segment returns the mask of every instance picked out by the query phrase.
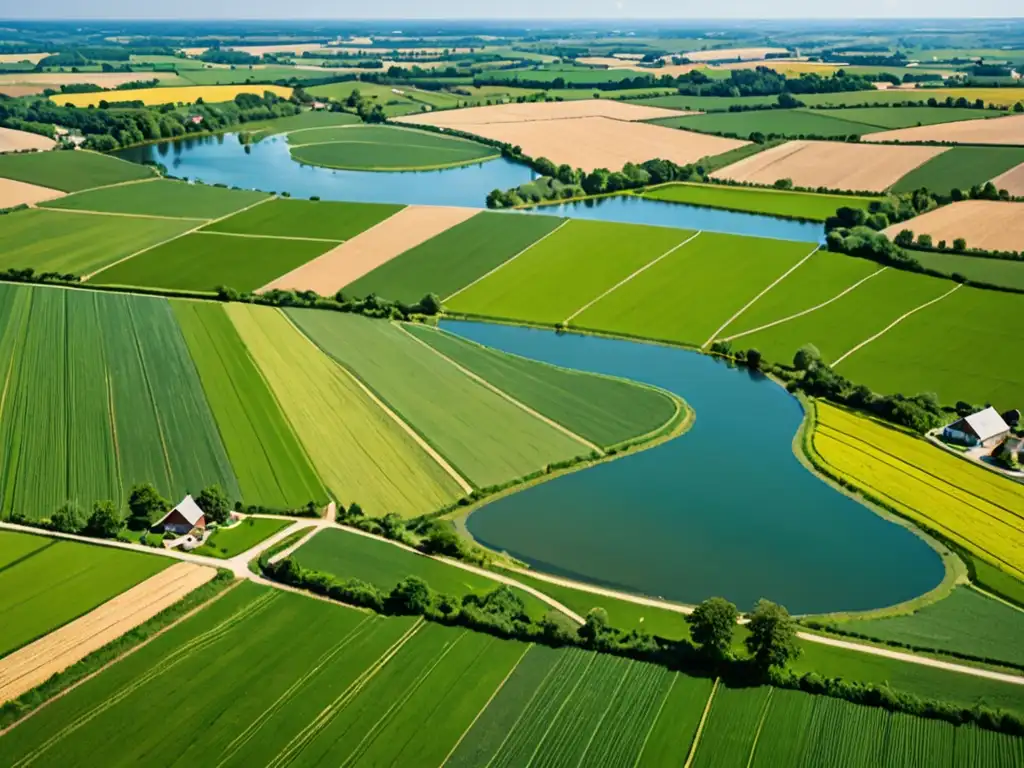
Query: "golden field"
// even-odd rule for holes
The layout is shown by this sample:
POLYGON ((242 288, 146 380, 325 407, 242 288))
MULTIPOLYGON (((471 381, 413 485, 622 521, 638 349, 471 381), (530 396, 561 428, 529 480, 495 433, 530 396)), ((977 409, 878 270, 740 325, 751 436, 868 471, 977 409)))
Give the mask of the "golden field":
POLYGON ((58 94, 50 98, 62 105, 69 103, 78 107, 86 107, 98 105, 100 101, 141 101, 148 106, 172 103, 194 103, 201 98, 207 103, 214 103, 232 101, 238 94, 254 94, 261 95, 265 92, 270 91, 283 98, 291 97, 292 88, 273 85, 257 84, 244 84, 242 85, 226 85, 170 87, 74 94, 58 94))

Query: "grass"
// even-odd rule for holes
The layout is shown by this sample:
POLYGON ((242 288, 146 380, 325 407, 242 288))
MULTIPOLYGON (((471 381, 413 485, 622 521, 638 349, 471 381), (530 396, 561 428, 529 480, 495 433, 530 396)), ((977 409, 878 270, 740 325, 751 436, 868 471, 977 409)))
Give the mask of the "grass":
POLYGON ((755 110, 740 112, 722 112, 666 118, 650 121, 659 125, 706 133, 733 135, 745 139, 755 132, 797 138, 810 136, 832 138, 856 136, 882 129, 842 118, 823 111, 779 110, 755 110))
MULTIPOLYGON (((233 101, 238 94, 253 94, 261 96, 268 91, 286 100, 291 96, 292 88, 273 85, 254 84, 238 85, 205 85, 161 87, 120 91, 102 91, 93 93, 57 94, 50 98, 53 102, 62 106, 69 104, 80 108, 95 107, 99 105, 100 101, 115 102, 141 101, 147 106, 167 104, 193 104, 199 99, 211 104, 233 101)), ((202 71, 189 71, 184 75, 190 79, 202 71)))
POLYGON ((246 122, 243 128, 246 131, 253 131, 262 137, 311 128, 356 124, 361 122, 358 116, 348 112, 316 111, 308 110, 296 115, 246 122))
POLYGON ((394 258, 344 288, 347 295, 362 297, 371 293, 412 304, 431 292, 443 298, 459 290, 509 259, 555 229, 562 221, 554 217, 510 214, 484 211, 394 258))
POLYGON ((66 209, 200 219, 213 219, 228 215, 267 197, 265 193, 253 191, 233 190, 212 186, 160 179, 149 182, 111 187, 93 191, 87 191, 50 201, 44 207, 66 209))
POLYGON ((556 367, 494 350, 439 330, 416 324, 406 324, 405 329, 443 354, 531 408, 604 448, 636 438, 664 427, 677 414, 676 402, 665 393, 629 382, 556 367))
POLYGON ((422 111, 425 107, 424 103, 418 101, 412 97, 420 92, 412 87, 396 89, 403 92, 397 95, 391 86, 359 81, 346 81, 310 87, 307 92, 316 97, 344 101, 357 89, 361 97, 370 100, 372 104, 381 106, 386 116, 394 117, 422 111))
POLYGON ((325 504, 328 495, 267 384, 221 305, 210 303, 173 301, 172 306, 194 361, 238 480, 243 501, 273 508, 296 508, 311 500, 325 504))
MULTIPOLYGON (((913 393, 926 391, 937 393, 942 403, 954 403, 958 400, 983 403, 990 402, 1004 410, 1024 403, 1024 377, 1019 368, 1007 363, 1006 350, 1015 349, 1018 337, 1008 318, 1018 316, 1024 309, 1024 297, 1017 294, 963 287, 937 303, 908 318, 881 337, 852 355, 839 366, 839 372, 853 380, 867 384, 877 391, 913 393)), ((941 287, 948 289, 950 282, 942 282, 941 287)))
POLYGON ((302 336, 279 310, 233 303, 224 307, 308 454, 316 471, 334 498, 347 506, 357 501, 368 514, 376 516, 392 512, 411 517, 446 506, 462 495, 462 489, 427 453, 360 389, 352 377, 302 336))
POLYGON ((179 235, 195 226, 197 221, 132 218, 34 209, 17 212, 0 218, 0 238, 5 243, 0 257, 0 269, 32 267, 37 273, 48 272, 84 275, 125 257, 179 235))
POLYGON ((392 323, 353 315, 299 309, 287 311, 289 316, 309 338, 358 377, 456 468, 471 484, 481 488, 504 483, 543 469, 547 464, 590 452, 588 448, 468 377, 454 365, 392 323))
POLYGON ((169 559, 103 547, 0 531, 0 552, 18 555, 0 568, 0 609, 5 619, 0 626, 0 658, 5 655, 64 625, 157 573, 172 563, 169 559), (27 552, 21 550, 29 546, 39 547, 27 552))
POLYGON ((420 170, 451 167, 482 162, 500 156, 497 149, 472 141, 410 129, 386 126, 351 126, 351 127, 315 129, 289 134, 291 158, 301 163, 339 169, 373 171, 420 170))
POLYGON ((155 177, 154 169, 90 151, 72 151, 58 151, 0 155, 0 177, 7 178, 67 192, 73 192, 100 186, 115 184, 155 177))
POLYGON ((158 246, 102 271, 91 278, 92 282, 109 285, 123 285, 212 292, 224 285, 241 292, 254 291, 331 249, 332 243, 322 241, 290 240, 259 237, 239 237, 198 232, 189 234, 158 246))
POLYGON ((446 301, 446 306, 456 312, 553 324, 563 321, 626 277, 677 246, 693 234, 689 231, 666 228, 571 219, 541 242, 522 252, 516 259, 505 262, 501 268, 446 301))
POLYGON ((945 194, 954 189, 966 190, 975 185, 979 185, 1024 162, 1024 147, 999 147, 955 146, 930 159, 898 180, 892 187, 893 192, 909 192, 924 187, 934 192, 945 194))
MULTIPOLYGON (((276 92, 279 87, 259 84, 284 81, 289 82, 321 79, 329 73, 306 70, 301 70, 290 67, 268 65, 262 69, 249 69, 245 66, 234 69, 225 68, 199 69, 187 69, 181 72, 181 77, 198 86, 215 86, 226 87, 234 85, 245 84, 249 90, 243 91, 260 95, 266 90, 272 89, 276 92)), ((216 93, 212 96, 222 101, 234 99, 233 95, 226 99, 220 94, 216 93)), ((205 101, 212 102, 211 98, 205 101)))
POLYGON ((572 322, 579 327, 701 345, 727 320, 812 251, 810 244, 768 240, 704 232, 684 247, 596 303, 572 322), (665 286, 674 286, 670 293, 665 291, 665 286))
POLYGON ((939 602, 927 605, 912 614, 874 619, 843 621, 835 624, 840 630, 857 633, 880 640, 899 642, 918 647, 966 654, 1024 666, 1024 650, 1019 641, 1024 625, 1024 610, 1014 608, 968 587, 960 586, 939 602))
POLYGON ((772 690, 768 687, 735 689, 720 684, 716 691, 708 719, 697 746, 693 765, 697 768, 705 766, 746 765, 752 751, 759 725, 772 690))
POLYGON ((1016 260, 985 258, 976 256, 945 252, 941 253, 920 251, 914 251, 913 257, 926 268, 948 275, 961 275, 974 282, 980 282, 1024 291, 1024 262, 1016 260))
POLYGON ((712 690, 711 679, 690 677, 677 672, 672 679, 669 690, 659 706, 642 751, 635 765, 639 768, 659 768, 666 765, 683 765, 689 752, 692 741, 712 690))
MULTIPOLYGON (((423 579, 434 591, 460 599, 470 594, 481 596, 500 587, 501 583, 493 579, 414 553, 388 542, 356 533, 334 529, 324 529, 316 535, 291 556, 303 567, 329 573, 340 579, 357 579, 372 584, 387 594, 404 578, 414 576, 423 579)), ((551 609, 547 604, 523 591, 514 590, 524 602, 527 612, 536 619, 540 619, 551 609)))
POLYGON ((223 559, 228 559, 246 552, 276 533, 291 525, 293 521, 285 519, 281 520, 262 518, 247 518, 229 528, 221 528, 214 532, 201 547, 195 550, 196 554, 223 559))
POLYGON ((643 193, 644 197, 665 201, 777 216, 815 221, 823 221, 834 214, 838 208, 844 206, 867 210, 872 198, 784 191, 765 189, 682 183, 675 183, 650 189, 643 193))
POLYGON ((773 139, 760 144, 752 142, 716 155, 703 158, 700 162, 706 173, 712 173, 734 163, 778 145, 783 140, 773 139))
POLYGON ((845 120, 867 124, 876 128, 888 130, 912 127, 920 125, 929 125, 1002 116, 1005 112, 998 110, 984 110, 961 108, 915 106, 911 107, 854 107, 827 111, 826 114, 842 117, 845 120))
POLYGON ((813 448, 836 473, 897 508, 906 517, 940 534, 1018 578, 1024 575, 1024 486, 989 472, 920 439, 856 416, 824 403, 818 403, 818 426, 813 436, 813 448))
POLYGON ((307 237, 341 241, 347 240, 384 220, 400 210, 404 206, 370 203, 311 201, 276 198, 251 209, 206 226, 202 231, 281 237, 307 237))

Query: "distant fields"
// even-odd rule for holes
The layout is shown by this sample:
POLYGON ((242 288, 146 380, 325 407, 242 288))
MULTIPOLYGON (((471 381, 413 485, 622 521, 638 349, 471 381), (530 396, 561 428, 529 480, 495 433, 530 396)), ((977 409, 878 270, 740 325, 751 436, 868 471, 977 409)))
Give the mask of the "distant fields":
POLYGON ((260 192, 228 189, 205 185, 159 179, 148 182, 110 187, 98 190, 83 192, 52 201, 44 207, 55 208, 198 219, 213 219, 228 215, 266 198, 267 194, 260 192))
POLYGON ((948 275, 960 274, 973 282, 980 282, 1024 290, 1024 262, 1017 260, 984 258, 976 256, 953 253, 941 253, 921 251, 915 251, 913 255, 915 259, 928 269, 948 275))
POLYGON ((500 484, 543 469, 548 463, 589 453, 590 449, 469 378, 456 367, 395 325, 358 316, 298 309, 288 311, 288 316, 320 347, 357 376, 476 487, 485 487, 500 484))
POLYGON ((218 529, 202 546, 195 550, 196 554, 226 559, 242 554, 276 533, 293 524, 293 521, 286 519, 274 519, 249 517, 227 529, 218 529))
POLYGON ((484 211, 391 260, 344 288, 346 295, 363 297, 373 293, 390 299, 412 303, 419 301, 428 293, 434 293, 443 298, 462 288, 514 256, 557 228, 563 221, 555 217, 501 213, 484 211))
MULTIPOLYGON (((258 95, 269 92, 286 99, 291 96, 292 88, 265 84, 240 84, 238 85, 205 85, 161 87, 120 91, 104 91, 92 93, 57 94, 52 97, 53 102, 62 106, 69 103, 75 106, 84 108, 99 105, 100 101, 115 102, 142 101, 146 106, 181 103, 193 104, 199 99, 211 104, 231 101, 239 94, 248 93, 258 95)), ((230 78, 236 81, 254 76, 251 70, 238 71, 238 76, 230 78)), ((201 76, 197 70, 191 70, 187 73, 189 78, 201 76)))
POLYGON ((382 171, 444 168, 480 162, 498 157, 500 153, 497 149, 473 141, 410 129, 385 126, 352 126, 350 127, 309 129, 288 134, 291 156, 298 162, 340 169, 382 171))
POLYGON ((714 207, 738 211, 817 221, 823 221, 834 214, 842 206, 867 209, 873 198, 838 195, 828 195, 720 185, 706 185, 682 183, 676 183, 649 189, 643 193, 644 197, 665 201, 714 207))
POLYGON ((80 150, 74 152, 58 151, 0 155, 0 177, 12 179, 68 192, 72 192, 95 187, 155 177, 155 173, 151 168, 93 152, 80 150))
MULTIPOLYGON (((907 101, 923 104, 933 98, 941 102, 950 96, 954 99, 965 98, 970 102, 981 99, 987 104, 1012 107, 1020 98, 1020 94, 1013 89, 999 88, 922 88, 858 91, 817 94, 801 94, 797 97, 809 106, 826 107, 861 107, 867 105, 883 103, 892 104, 887 109, 902 109, 894 104, 907 101)), ((640 104, 682 109, 726 111, 733 105, 769 105, 777 103, 776 96, 725 97, 691 96, 679 94, 640 100, 640 104)), ((970 110, 980 116, 985 112, 970 110)), ((956 108, 943 108, 952 111, 961 111, 956 108)))
POLYGON ((75 619, 173 563, 170 559, 121 550, 0 530, 0 613, 5 619, 0 625, 0 657, 75 619))
POLYGON ((250 235, 317 238, 334 241, 344 241, 377 224, 400 210, 403 206, 371 203, 312 201, 278 198, 204 227, 203 231, 250 235))
POLYGON ((944 194, 953 189, 967 190, 974 185, 979 185, 1024 162, 1024 147, 997 147, 955 146, 930 159, 898 180, 892 187, 893 192, 909 192, 922 187, 944 194))

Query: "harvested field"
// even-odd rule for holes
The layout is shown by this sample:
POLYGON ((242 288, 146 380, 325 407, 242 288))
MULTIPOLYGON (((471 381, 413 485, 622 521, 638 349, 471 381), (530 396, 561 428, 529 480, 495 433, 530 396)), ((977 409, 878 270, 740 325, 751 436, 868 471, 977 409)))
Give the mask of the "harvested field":
POLYGON ((301 54, 308 51, 319 51, 325 47, 319 43, 295 43, 292 44, 252 45, 254 46, 244 45, 239 46, 233 45, 228 45, 222 46, 224 49, 244 52, 254 56, 260 57, 268 53, 274 54, 285 53, 290 53, 301 54))
POLYGON ((980 185, 1024 162, 1024 147, 969 146, 955 146, 932 158, 900 179, 892 188, 893 192, 911 192, 922 187, 941 194, 948 194, 954 189, 966 190, 976 185, 980 185))
POLYGON ((349 202, 316 201, 276 198, 256 207, 204 227, 202 231, 284 237, 309 237, 341 242, 347 240, 382 221, 402 209, 401 205, 349 202))
POLYGON ((880 146, 832 142, 792 141, 764 151, 715 172, 712 176, 735 181, 770 185, 780 179, 790 179, 795 186, 811 188, 847 189, 855 191, 883 191, 923 163, 945 151, 945 147, 928 147, 880 146))
POLYGON ((869 142, 937 142, 975 144, 1024 144, 1024 115, 1013 115, 992 119, 965 120, 956 122, 914 127, 876 133, 866 136, 863 140, 869 142))
POLYGON ((145 179, 155 178, 155 173, 151 168, 87 150, 10 154, 0 156, 0 177, 12 179, 68 192, 78 191, 95 187, 145 179))
POLYGON ((36 150, 43 151, 51 149, 55 144, 54 140, 40 134, 0 127, 0 153, 17 152, 28 150, 36 150))
POLYGON ((214 578, 217 572, 214 568, 181 562, 173 565, 107 602, 85 615, 5 657, 0 663, 0 703, 13 700, 159 613, 191 592, 214 578))
POLYGON ((36 85, 24 84, 4 84, 0 83, 0 94, 12 97, 18 97, 40 94, 49 87, 41 84, 36 85))
POLYGON ((413 247, 468 219, 478 212, 474 209, 466 208, 419 206, 409 206, 350 240, 284 275, 265 284, 260 290, 265 291, 274 289, 297 290, 312 290, 322 295, 332 295, 345 286, 413 247))
POLYGON ((1024 197, 1024 162, 1007 171, 992 180, 993 184, 1000 190, 1006 189, 1011 196, 1020 197, 1024 197))
POLYGON ((0 64, 6 64, 28 62, 32 64, 37 64, 40 60, 54 54, 48 53, 33 52, 35 53, 12 53, 0 54, 0 64))
POLYGON ((61 197, 66 193, 61 191, 9 179, 0 179, 0 208, 10 208, 22 205, 34 205, 61 197))
POLYGON ((907 228, 916 235, 930 234, 935 244, 944 240, 950 247, 957 238, 965 239, 968 247, 996 251, 1024 251, 1024 203, 980 200, 963 200, 933 210, 904 222, 890 226, 883 232, 891 238, 907 228))
POLYGON ((202 219, 212 219, 226 216, 268 197, 266 193, 244 190, 235 190, 163 179, 155 179, 144 183, 115 186, 71 195, 46 207, 65 209, 131 214, 141 216, 176 217, 202 219))
MULTIPOLYGON (((239 84, 237 85, 181 86, 150 88, 125 91, 54 95, 51 100, 60 105, 71 104, 78 107, 97 106, 100 101, 140 101, 148 106, 179 103, 193 104, 201 97, 205 103, 219 103, 231 101, 239 94, 251 94, 260 95, 268 91, 284 99, 291 97, 292 88, 265 84, 239 84)), ((87 79, 81 82, 93 82, 87 79)), ((133 79, 139 79, 137 74, 133 79)))
MULTIPOLYGON (((183 81, 176 75, 172 73, 146 72, 142 73, 66 72, 45 73, 26 72, 16 73, 0 74, 0 90, 6 91, 7 86, 34 86, 40 89, 47 88, 57 89, 61 85, 93 84, 105 89, 113 89, 125 84, 143 79, 174 83, 183 81)), ((84 94, 57 94, 53 97, 56 104, 63 105, 75 97, 84 94)), ((116 94, 133 94, 139 91, 117 91, 116 94)))
POLYGON ((600 117, 623 121, 639 121, 681 116, 677 110, 646 106, 608 99, 586 99, 577 101, 514 103, 415 115, 397 118, 395 122, 431 125, 462 130, 470 130, 466 126, 600 117))
POLYGON ((588 171, 600 167, 619 170, 628 162, 640 162, 654 158, 663 158, 682 165, 744 146, 746 142, 662 127, 650 124, 630 122, 602 117, 584 117, 572 119, 508 123, 458 125, 459 130, 522 147, 524 153, 536 157, 545 157, 558 164, 568 164, 588 171))
POLYGON ((753 47, 749 48, 729 48, 705 50, 691 51, 680 54, 692 61, 706 61, 747 60, 758 60, 765 59, 768 54, 787 54, 789 49, 776 47, 753 47))

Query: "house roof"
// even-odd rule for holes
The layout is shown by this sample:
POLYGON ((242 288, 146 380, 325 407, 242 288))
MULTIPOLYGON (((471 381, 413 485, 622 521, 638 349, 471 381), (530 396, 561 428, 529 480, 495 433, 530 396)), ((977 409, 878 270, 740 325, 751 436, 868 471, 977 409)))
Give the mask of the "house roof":
POLYGON ((1009 427, 1000 414, 992 406, 968 416, 963 419, 979 439, 983 441, 1009 431, 1009 427))
POLYGON ((164 517, 161 523, 166 520, 169 516, 175 512, 179 513, 189 524, 194 525, 204 516, 204 512, 198 507, 191 495, 186 495, 186 497, 164 517))

